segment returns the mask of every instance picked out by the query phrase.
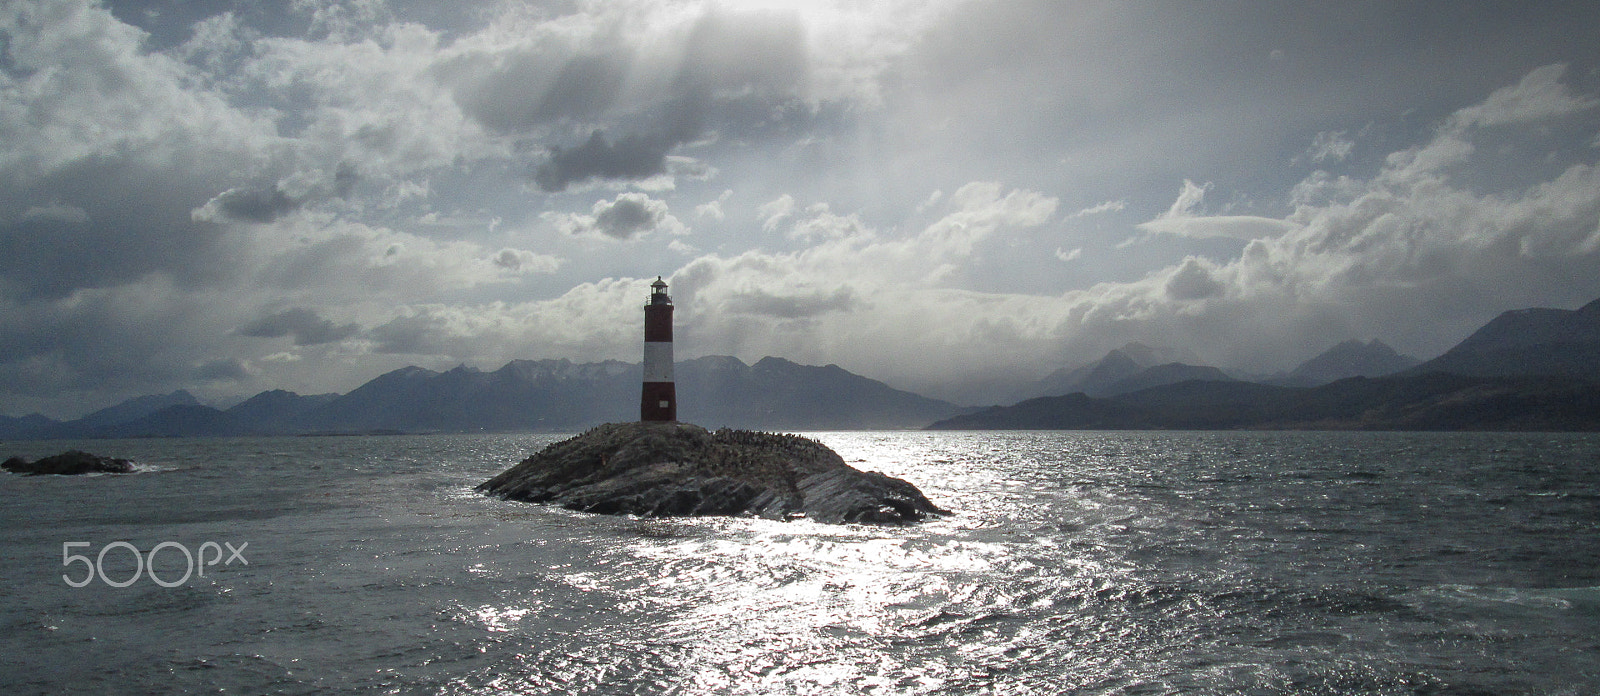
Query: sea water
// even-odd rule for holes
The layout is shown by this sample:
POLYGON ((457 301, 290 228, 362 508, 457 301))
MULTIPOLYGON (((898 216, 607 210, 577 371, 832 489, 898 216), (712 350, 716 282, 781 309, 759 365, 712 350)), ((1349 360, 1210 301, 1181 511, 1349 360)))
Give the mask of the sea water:
POLYGON ((0 455, 42 456, 73 447, 139 461, 141 473, 82 477, 0 475, 0 690, 5 693, 840 694, 1600 694, 1600 437, 1558 434, 861 432, 812 434, 857 467, 908 479, 955 515, 912 527, 890 528, 724 518, 652 519, 600 516, 482 497, 471 488, 558 437, 471 435, 7 443, 0 455))

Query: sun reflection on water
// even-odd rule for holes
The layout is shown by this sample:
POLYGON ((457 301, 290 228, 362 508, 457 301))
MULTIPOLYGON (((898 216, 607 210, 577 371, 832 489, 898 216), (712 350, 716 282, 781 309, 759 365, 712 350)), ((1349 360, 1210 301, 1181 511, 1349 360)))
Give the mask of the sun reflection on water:
MULTIPOLYGON (((1130 619, 1156 609, 1166 613, 1173 593, 1138 579, 1139 558, 1127 541, 1155 528, 1180 531, 1193 521, 1173 518, 1172 511, 1108 489, 1095 479, 1097 468, 1117 465, 1118 451, 1099 451, 1095 439, 1052 442, 1053 450, 1042 450, 1006 434, 928 437, 904 433, 828 433, 816 435, 857 468, 908 479, 954 515, 907 527, 876 527, 726 518, 581 520, 572 527, 594 529, 602 557, 544 572, 574 592, 606 597, 608 609, 633 618, 600 635, 582 636, 579 647, 530 658, 528 684, 573 678, 604 692, 596 670, 662 686, 665 693, 703 694, 972 693, 1042 694, 1104 683, 1177 638, 1165 634, 1173 623, 1130 619), (613 667, 577 666, 585 677, 551 670, 591 647, 590 640, 612 645, 599 652, 621 660, 613 667)), ((478 608, 473 620, 493 632, 530 623, 538 598, 508 597, 506 603, 478 608)))
MULTIPOLYGON (((829 442, 855 466, 913 480, 941 505, 957 510, 954 516, 917 527, 883 528, 756 520, 652 520, 631 543, 618 546, 652 575, 639 580, 634 600, 670 609, 652 637, 681 647, 682 693, 931 693, 953 683, 987 676, 988 666, 1029 657, 1048 637, 1013 625, 1016 615, 1046 610, 1061 602, 1062 592, 1088 592, 1107 568, 1087 558, 1060 564, 1059 541, 1052 535, 1034 535, 1032 545, 959 533, 998 527, 1017 497, 1027 498, 1026 481, 990 478, 993 472, 965 465, 961 454, 906 446, 906 438, 876 439, 870 434, 830 434, 829 442)), ((569 573, 566 580, 577 585, 615 584, 569 573)))

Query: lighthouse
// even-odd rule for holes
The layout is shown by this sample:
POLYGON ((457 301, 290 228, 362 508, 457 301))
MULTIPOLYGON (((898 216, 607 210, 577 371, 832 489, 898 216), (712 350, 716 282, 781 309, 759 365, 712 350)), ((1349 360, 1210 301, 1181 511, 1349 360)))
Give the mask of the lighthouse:
POLYGON ((649 300, 644 309, 645 320, 642 393, 641 398, 641 421, 676 421, 676 405, 673 369, 672 330, 673 305, 666 291, 667 285, 659 276, 651 286, 652 290, 649 300))

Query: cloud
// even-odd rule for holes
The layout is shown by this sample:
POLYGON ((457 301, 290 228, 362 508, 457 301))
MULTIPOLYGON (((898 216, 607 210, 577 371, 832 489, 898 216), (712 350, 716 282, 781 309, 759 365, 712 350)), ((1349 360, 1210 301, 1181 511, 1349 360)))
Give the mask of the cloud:
POLYGON ((672 160, 679 150, 727 138, 742 142, 771 140, 788 144, 829 114, 882 107, 882 79, 916 34, 945 12, 946 2, 876 6, 865 10, 823 3, 791 8, 747 8, 722 4, 595 4, 558 21, 509 23, 452 57, 442 72, 449 76, 457 99, 467 113, 500 133, 532 133, 546 144, 544 159, 533 167, 532 178, 542 191, 559 192, 586 182, 646 182, 673 173, 672 160))
POLYGON ((21 221, 30 222, 61 223, 71 225, 81 225, 91 221, 87 211, 76 206, 53 203, 45 206, 31 206, 21 215, 21 221))
POLYGON ((781 319, 801 319, 833 312, 847 312, 858 308, 859 304, 851 287, 843 286, 830 292, 817 290, 795 294, 780 295, 765 290, 753 289, 733 293, 724 300, 724 309, 732 314, 755 315, 781 319))
POLYGON ((550 256, 537 254, 528 250, 504 248, 492 256, 492 263, 497 267, 513 273, 553 273, 561 267, 563 260, 559 258, 550 256))
POLYGON ((245 361, 234 358, 220 358, 204 361, 195 367, 194 378, 203 382, 238 382, 249 378, 254 374, 245 361))
POLYGON ((1194 216, 1202 202, 1205 194, 1213 185, 1209 182, 1203 185, 1197 185, 1189 179, 1185 179, 1179 194, 1169 209, 1157 219, 1165 219, 1189 217, 1194 216))
POLYGON ((626 90, 642 101, 611 115, 626 120, 610 129, 619 134, 608 137, 604 129, 593 129, 581 144, 548 146, 546 159, 533 169, 532 178, 543 191, 558 192, 591 180, 642 181, 668 173, 672 150, 695 140, 717 125, 737 130, 766 121, 775 106, 794 101, 806 83, 808 60, 804 31, 795 14, 779 12, 735 11, 711 5, 689 16, 660 12, 664 35, 628 37, 620 43, 592 25, 579 30, 590 49, 566 59, 558 70, 550 70, 550 56, 532 56, 526 47, 506 66, 494 70, 502 75, 521 74, 544 87, 538 99, 528 100, 527 89, 497 76, 478 79, 473 87, 456 92, 471 113, 505 133, 565 118, 588 123, 603 121, 626 90), (653 63, 663 58, 675 69, 658 73, 653 63), (746 114, 760 114, 759 120, 750 120, 746 114), (533 102, 531 110, 519 105, 533 102))
POLYGON ((497 302, 450 305, 423 302, 398 308, 388 320, 378 324, 365 334, 372 342, 372 352, 381 355, 436 356, 452 364, 463 362, 498 365, 510 359, 555 355, 582 356, 585 361, 611 359, 638 360, 640 305, 649 295, 652 278, 612 279, 579 284, 556 298, 518 303, 497 302))
POLYGON ((341 164, 333 173, 327 174, 319 170, 298 173, 268 186, 240 187, 231 188, 216 196, 192 213, 194 220, 219 223, 236 222, 262 224, 269 223, 314 201, 328 197, 348 195, 356 180, 355 170, 347 164, 341 164))
POLYGON ((665 173, 667 152, 681 141, 659 136, 626 136, 615 143, 609 142, 600 130, 596 130, 582 145, 567 149, 552 146, 547 160, 535 169, 533 178, 542 190, 552 192, 564 191, 571 184, 597 178, 638 180, 665 173))
POLYGON ((57 416, 81 416, 84 404, 108 405, 106 395, 126 397, 194 386, 194 380, 205 375, 204 362, 233 353, 229 331, 237 322, 229 306, 219 306, 212 294, 179 288, 169 278, 151 277, 114 287, 79 290, 68 300, 17 300, 0 297, 0 311, 7 319, 0 323, 0 390, 11 403, 29 404, 21 413, 38 410, 57 416))
POLYGON ((1059 329, 1067 343, 1100 348, 1127 340, 1195 347, 1204 358, 1230 367, 1263 370, 1282 367, 1349 336, 1380 336, 1423 356, 1441 351, 1501 310, 1543 305, 1574 306, 1600 295, 1600 280, 1587 271, 1600 261, 1600 170, 1594 162, 1573 163, 1550 179, 1520 190, 1492 194, 1476 193, 1455 181, 1477 166, 1476 142, 1487 128, 1504 128, 1579 112, 1592 100, 1548 81, 1559 72, 1547 67, 1533 71, 1513 87, 1496 91, 1487 101, 1458 110, 1428 142, 1390 154, 1382 168, 1366 180, 1315 173, 1294 188, 1295 211, 1281 220, 1196 216, 1204 189, 1188 182, 1169 212, 1140 228, 1194 235, 1198 224, 1239 232, 1259 224, 1261 231, 1228 235, 1250 240, 1238 257, 1222 264, 1195 257, 1134 282, 1104 284, 1063 296, 1068 310, 1059 329))
POLYGON ((1198 257, 1190 256, 1170 274, 1163 287, 1167 298, 1180 302, 1204 299, 1221 295, 1225 290, 1224 286, 1212 276, 1216 266, 1198 257))
POLYGON ((62 298, 82 289, 112 287, 161 273, 193 287, 225 281, 225 260, 239 253, 238 241, 227 237, 223 228, 190 219, 189 210, 214 195, 218 181, 227 181, 272 139, 273 125, 259 114, 232 108, 224 95, 203 87, 192 69, 168 56, 141 51, 141 31, 119 22, 103 8, 86 3, 49 1, 8 5, 0 13, 0 36, 5 36, 6 71, 0 79, 0 294, 37 299, 62 298))
POLYGON ((1592 96, 1575 94, 1561 80, 1567 69, 1566 64, 1551 64, 1532 70, 1515 85, 1496 90, 1482 103, 1458 110, 1451 117, 1447 127, 1454 129, 1495 126, 1544 120, 1593 109, 1600 105, 1600 100, 1592 96))
POLYGON ((1198 214, 1206 192, 1213 184, 1198 185, 1185 178, 1181 192, 1168 210, 1154 219, 1135 226, 1148 233, 1165 234, 1194 238, 1224 238, 1246 240, 1270 238, 1282 235, 1294 229, 1294 223, 1283 220, 1254 216, 1207 216, 1198 214))
MULTIPOLYGON (((1550 302, 1552 288, 1560 288, 1562 307, 1600 297, 1600 279, 1585 271, 1600 261, 1600 164, 1574 163, 1547 181, 1510 194, 1481 194, 1452 183, 1452 173, 1474 166, 1476 125, 1463 129, 1442 129, 1428 141, 1390 156, 1374 175, 1363 180, 1316 172, 1293 189, 1294 212, 1282 218, 1208 215, 1204 203, 1210 186, 1187 180, 1169 209, 1141 229, 1195 237, 1225 237, 1247 241, 1237 258, 1216 260, 1193 256, 1132 281, 1106 282, 1054 296, 979 292, 961 289, 962 270, 999 230, 1043 223, 1054 215, 1054 198, 975 182, 949 197, 941 217, 904 237, 864 226, 842 235, 808 237, 810 245, 791 253, 746 252, 732 257, 709 255, 693 260, 672 277, 676 298, 702 350, 747 355, 786 349, 791 357, 832 361, 929 393, 961 398, 956 376, 1019 374, 1034 366, 1090 359, 1128 341, 1190 347, 1201 361, 1231 369, 1264 372, 1284 368, 1350 336, 1377 336, 1423 355, 1443 350, 1501 310, 1550 302), (802 310, 839 289, 848 288, 852 302, 814 313, 802 310), (1497 298, 1490 308, 1477 300, 1486 295, 1497 298)), ((779 199, 766 210, 769 220, 785 214, 795 226, 825 215, 779 199)))
POLYGON ((600 200, 595 202, 590 215, 546 213, 542 217, 566 235, 619 240, 626 240, 660 231, 670 234, 686 234, 689 230, 671 214, 666 203, 641 193, 621 193, 612 201, 600 200))
POLYGON ((1126 206, 1126 199, 1106 201, 1080 210, 1067 217, 1076 218, 1110 212, 1122 211, 1126 206))
POLYGON ((1317 134, 1313 140, 1312 144, 1303 156, 1314 163, 1321 163, 1330 160, 1336 162, 1342 161, 1349 157, 1354 148, 1355 142, 1345 137, 1346 131, 1322 131, 1317 134))
POLYGON ((708 218, 720 221, 725 219, 726 215, 722 205, 732 196, 733 190, 725 190, 717 199, 695 206, 696 217, 701 218, 708 218))
POLYGON ((774 230, 792 215, 796 206, 795 198, 786 193, 773 200, 757 207, 757 215, 762 219, 763 229, 770 232, 774 230))
POLYGON ((423 312, 395 318, 372 329, 369 334, 374 343, 373 351, 380 353, 424 355, 446 355, 454 352, 445 343, 438 340, 438 334, 450 332, 450 323, 446 318, 424 308, 423 312))
POLYGON ((240 327, 237 331, 239 335, 258 338, 292 337, 295 345, 302 346, 337 342, 357 334, 360 330, 359 324, 351 323, 340 325, 322 317, 313 310, 297 307, 261 317, 240 327))
POLYGON ((816 228, 813 232, 795 238, 806 244, 791 252, 746 251, 732 256, 708 254, 692 260, 669 277, 686 338, 700 354, 733 354, 754 359, 769 354, 836 364, 926 387, 957 370, 967 372, 986 360, 999 370, 1038 358, 1038 346, 1024 347, 1014 339, 1047 325, 1048 304, 1027 298, 979 293, 957 289, 976 252, 1011 233, 1043 225, 1054 216, 1058 200, 1033 191, 1010 189, 994 182, 972 182, 938 201, 938 218, 909 232, 877 230, 854 215, 837 215, 824 206, 776 206, 770 212, 789 207, 795 229, 816 228))
POLYGON ((216 196, 194 212, 195 219, 213 222, 243 222, 266 223, 274 221, 281 216, 298 208, 300 203, 292 199, 277 187, 251 188, 238 187, 230 189, 216 196))
POLYGON ((1162 217, 1137 225, 1138 229, 1150 232, 1193 238, 1222 238, 1243 240, 1266 239, 1280 236, 1295 229, 1295 224, 1287 220, 1255 216, 1182 216, 1178 217, 1162 217))
POLYGON ((542 25, 520 25, 520 36, 508 36, 492 29, 443 60, 441 71, 449 77, 455 99, 468 114, 497 132, 508 134, 525 132, 547 123, 568 119, 593 121, 617 101, 635 57, 628 46, 609 43, 599 34, 604 30, 597 24, 577 29, 579 36, 563 35, 556 27, 542 25))
POLYGON ((32 403, 63 410, 200 383, 219 398, 256 388, 343 391, 388 368, 541 357, 637 359, 637 306, 650 279, 603 279, 666 249, 684 265, 671 277, 691 350, 838 363, 907 386, 963 393, 948 384, 996 370, 1039 373, 1139 337, 1241 364, 1301 359, 1326 339, 1377 336, 1418 354, 1504 306, 1574 303, 1595 287, 1595 100, 1584 79, 1599 54, 1565 9, 1518 8, 1515 35, 1542 34, 1533 44, 1451 22, 1391 35, 1391 12, 1337 13, 1362 41, 1319 44, 1332 20, 1310 5, 1279 14, 1130 4, 1071 11, 1049 3, 890 0, 878 3, 735 3, 616 0, 532 6, 525 3, 267 3, 209 17, 216 4, 180 3, 153 14, 73 0, 0 3, 0 396, 8 412, 32 403), (1094 228, 1114 235, 1131 208, 1141 208, 1140 248, 1090 262, 1057 234, 1096 215, 1094 228), (1310 142, 1302 161, 1341 166, 1282 189, 1283 159, 1310 142), (1289 53, 1242 64, 1225 47, 1268 34, 1289 53), (1224 188, 1250 195, 1270 216, 1240 216, 1214 202, 1224 188), (1439 124, 1412 148, 1394 144, 1421 124, 1439 124), (1176 199, 1160 199, 1160 181, 1184 181, 1176 199), (673 208, 705 223, 692 239, 673 208), (651 244, 597 245, 575 238, 649 240, 651 244), (1337 129, 1365 119, 1377 124, 1357 137, 1337 129), (1058 212, 1058 197, 1096 205, 1058 212), (1240 244, 1189 244, 1191 238, 1235 238, 1240 244), (318 344, 352 326, 376 328, 318 344), (1173 29, 1148 44, 1149 25, 1173 29), (1417 44, 1446 47, 1418 59, 1417 44))

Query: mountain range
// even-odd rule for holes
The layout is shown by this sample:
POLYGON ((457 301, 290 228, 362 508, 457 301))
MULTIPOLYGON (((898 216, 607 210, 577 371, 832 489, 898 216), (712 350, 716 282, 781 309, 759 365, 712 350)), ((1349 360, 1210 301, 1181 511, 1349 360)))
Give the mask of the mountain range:
MULTIPOLYGON (((1503 313, 1440 356, 1422 363, 1377 341, 1344 341, 1281 375, 1249 381, 1212 367, 1189 364, 1180 352, 1130 343, 1089 364, 1059 370, 1025 388, 1014 405, 979 409, 923 397, 833 366, 808 366, 769 356, 750 365, 730 356, 709 356, 676 363, 680 419, 704 425, 768 430, 1066 428, 1600 429, 1600 303, 1599 299, 1577 310, 1527 309, 1503 313)), ((517 360, 489 373, 465 366, 442 372, 412 366, 388 372, 345 394, 304 395, 270 390, 224 410, 203 404, 187 391, 141 397, 63 423, 40 415, 0 418, 0 439, 404 432, 570 432, 601 423, 636 419, 642 366, 619 361, 517 360)))
POLYGON ((998 406, 938 421, 930 429, 1373 429, 1396 430, 1600 430, 1600 303, 1600 299, 1577 310, 1534 309, 1505 312, 1439 357, 1418 364, 1376 341, 1342 343, 1268 384, 1231 379, 1189 379, 1128 391, 1079 392, 1028 399, 1011 406, 998 406), (1340 376, 1367 369, 1387 376, 1340 376), (1313 386, 1291 386, 1332 379, 1313 386))
MULTIPOLYGON (((0 437, 35 439, 98 437, 223 436, 333 433, 575 431, 601 423, 637 419, 642 366, 616 361, 577 364, 566 360, 517 360, 489 373, 464 366, 442 372, 412 366, 385 373, 346 394, 301 395, 281 390, 264 392, 225 410, 203 405, 186 391, 135 399, 72 421, 58 422, 38 416, 0 419, 0 437)), ((681 420, 713 427, 796 430, 916 428, 971 409, 897 390, 834 365, 808 366, 769 356, 750 366, 731 356, 708 356, 675 364, 681 420)))
POLYGON ((1574 310, 1540 308, 1509 311, 1501 314, 1442 355, 1409 369, 1406 374, 1436 372, 1480 376, 1507 376, 1531 374, 1563 375, 1593 381, 1600 381, 1600 299, 1574 310))

